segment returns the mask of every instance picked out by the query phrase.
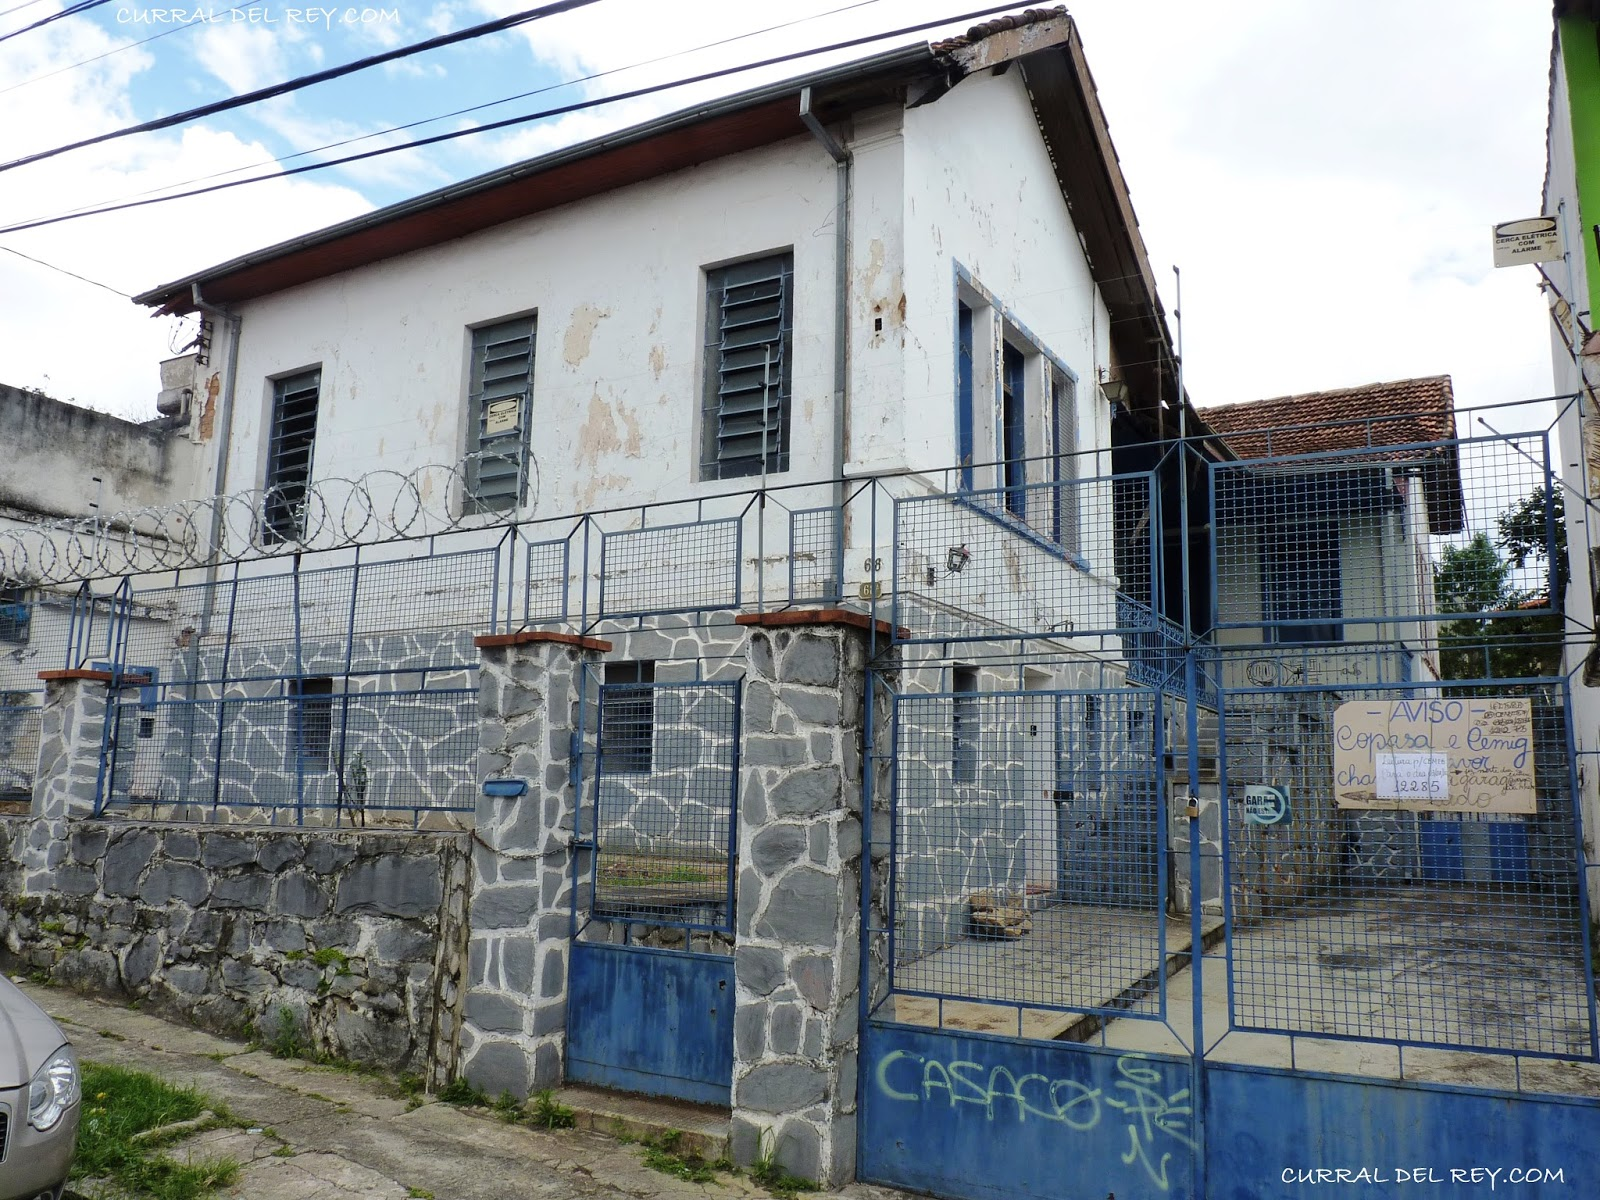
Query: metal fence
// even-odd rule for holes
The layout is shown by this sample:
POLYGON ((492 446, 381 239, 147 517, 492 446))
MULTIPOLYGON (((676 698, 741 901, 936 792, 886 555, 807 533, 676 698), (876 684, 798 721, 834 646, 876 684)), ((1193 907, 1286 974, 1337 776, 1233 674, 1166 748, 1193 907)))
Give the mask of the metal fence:
MULTIPOLYGON (((681 947, 690 944, 689 935, 732 934, 736 880, 740 681, 665 683, 639 677, 638 664, 623 664, 634 676, 627 682, 606 682, 604 670, 589 672, 591 693, 596 697, 596 737, 592 760, 585 769, 576 843, 593 848, 593 870, 578 880, 573 896, 583 925, 597 922, 599 934, 681 947)), ((704 948, 731 952, 731 939, 695 938, 704 948)))

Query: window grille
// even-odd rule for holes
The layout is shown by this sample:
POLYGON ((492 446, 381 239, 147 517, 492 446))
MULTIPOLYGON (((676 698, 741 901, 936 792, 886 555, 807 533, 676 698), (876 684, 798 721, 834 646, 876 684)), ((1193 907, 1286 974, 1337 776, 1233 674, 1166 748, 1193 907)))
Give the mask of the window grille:
POLYGON ((299 701, 288 710, 291 723, 289 738, 291 748, 290 769, 295 769, 294 754, 298 754, 300 770, 304 772, 325 772, 330 769, 332 732, 333 681, 331 677, 311 677, 288 681, 288 694, 299 701))
POLYGON ((708 272, 707 318, 703 418, 704 432, 702 477, 710 479, 741 477, 789 469, 793 266, 791 253, 729 266, 708 272))
POLYGON ((654 661, 625 661, 605 664, 604 685, 602 690, 598 746, 605 773, 648 774, 653 767, 654 703, 654 661))
POLYGON ((978 669, 971 667, 953 667, 952 672, 952 774, 956 783, 973 783, 977 781, 978 763, 978 669))
POLYGON ((535 319, 527 317, 473 330, 471 374, 468 399, 467 510, 473 512, 501 511, 515 508, 525 500, 534 354, 535 319))
POLYGON ((0 642, 16 644, 26 644, 30 637, 32 610, 29 589, 20 582, 0 581, 0 642))
POLYGON ((320 368, 274 381, 272 413, 269 434, 263 522, 268 541, 300 541, 305 533, 304 501, 311 474, 320 388, 320 368))
POLYGON ((1263 532, 1261 543, 1261 573, 1262 613, 1271 641, 1286 645, 1314 645, 1343 641, 1341 567, 1340 544, 1337 523, 1331 522, 1295 525, 1263 532))

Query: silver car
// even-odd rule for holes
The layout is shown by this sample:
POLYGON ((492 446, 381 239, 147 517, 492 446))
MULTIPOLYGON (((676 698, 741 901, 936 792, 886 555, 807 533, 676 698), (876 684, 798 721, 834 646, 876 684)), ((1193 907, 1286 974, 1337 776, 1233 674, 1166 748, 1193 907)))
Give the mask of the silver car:
POLYGON ((65 1035, 52 1019, 5 978, 0 975, 0 1200, 59 1200, 71 1165, 80 1113, 80 1078, 76 1056, 65 1035))

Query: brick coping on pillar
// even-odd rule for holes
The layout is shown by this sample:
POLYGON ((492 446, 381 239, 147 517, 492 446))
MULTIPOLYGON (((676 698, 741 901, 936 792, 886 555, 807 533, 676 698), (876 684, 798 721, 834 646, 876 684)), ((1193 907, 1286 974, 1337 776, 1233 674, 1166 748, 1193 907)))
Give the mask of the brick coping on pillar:
POLYGON ((766 612, 743 613, 736 616, 735 623, 741 626, 755 626, 771 628, 801 626, 843 625, 866 631, 875 630, 880 636, 889 637, 893 634, 904 638, 910 634, 904 627, 897 630, 887 621, 873 619, 864 613, 842 608, 822 608, 818 609, 789 609, 766 612))
POLYGON ((89 669, 55 669, 38 672, 37 676, 41 681, 52 682, 77 680, 108 683, 116 681, 126 684, 142 686, 152 683, 151 676, 129 672, 115 673, 109 671, 89 669))
POLYGON ((569 633, 535 630, 525 630, 517 632, 502 634, 481 635, 474 637, 474 645, 480 649, 501 648, 529 644, 544 643, 564 644, 602 653, 610 652, 613 648, 612 642, 569 633))

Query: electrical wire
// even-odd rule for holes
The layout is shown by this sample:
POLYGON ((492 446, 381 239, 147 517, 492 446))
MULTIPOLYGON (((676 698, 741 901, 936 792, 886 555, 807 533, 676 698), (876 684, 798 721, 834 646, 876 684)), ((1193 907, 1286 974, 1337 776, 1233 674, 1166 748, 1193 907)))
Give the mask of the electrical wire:
POLYGON ((313 172, 402 151, 414 149, 623 101, 831 52, 951 24, 977 19, 1016 7, 1014 2, 923 22, 901 28, 756 61, 612 95, 595 98, 481 125, 287 170, 206 187, 0 227, 0 234, 13 233, 106 213, 122 211, 313 172))
POLYGON ((0 249, 34 263, 94 286, 101 288, 125 299, 133 299, 131 295, 111 286, 89 278, 6 246, 0 246, 0 249))
MULTIPOLYGON (((99 61, 121 52, 198 26, 201 22, 189 21, 136 41, 125 43, 102 53, 20 81, 0 89, 0 96, 29 85, 99 61)), ((220 11, 236 13, 240 11, 236 7, 220 11)))
POLYGON ((229 176, 260 167, 286 164, 297 159, 502 105, 511 102, 647 67, 876 4, 883 0, 855 0, 855 2, 822 12, 619 67, 564 81, 400 125, 373 131, 316 147, 128 194, 78 205, 65 212, 76 213, 229 176))
POLYGON ((62 19, 73 16, 108 3, 110 0, 78 0, 80 1, 21 28, 0 35, 0 44, 23 34, 62 19))
MULTIPOLYGON (((83 148, 135 134, 163 129, 286 94, 417 54, 500 32, 541 19, 596 4, 600 0, 554 0, 545 5, 387 51, 235 96, 21 157, 0 165, 0 173, 83 148)), ((55 17, 108 2, 104 0, 81 0, 80 4, 55 17)))

